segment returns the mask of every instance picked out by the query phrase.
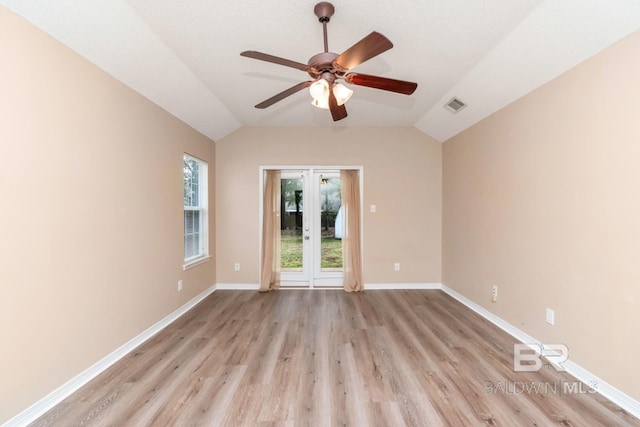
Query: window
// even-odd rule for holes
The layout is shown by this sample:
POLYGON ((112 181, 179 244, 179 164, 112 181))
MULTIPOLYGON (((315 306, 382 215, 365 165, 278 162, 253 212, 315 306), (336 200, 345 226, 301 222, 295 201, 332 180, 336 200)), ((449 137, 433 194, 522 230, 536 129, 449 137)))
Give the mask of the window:
POLYGON ((185 154, 183 158, 184 198, 184 268, 200 263, 209 259, 208 252, 207 213, 208 207, 207 196, 208 192, 207 187, 207 163, 191 156, 185 154))

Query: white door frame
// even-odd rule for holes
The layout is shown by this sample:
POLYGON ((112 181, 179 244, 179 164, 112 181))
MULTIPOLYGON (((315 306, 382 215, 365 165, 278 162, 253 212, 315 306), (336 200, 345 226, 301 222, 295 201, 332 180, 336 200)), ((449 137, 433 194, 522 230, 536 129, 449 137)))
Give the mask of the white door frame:
MULTIPOLYGON (((277 166, 259 166, 259 213, 258 217, 259 229, 259 243, 258 248, 262 248, 263 194, 265 170, 279 170, 283 172, 306 173, 306 180, 310 184, 307 186, 315 185, 316 173, 329 172, 334 172, 342 170, 359 170, 361 215, 361 225, 363 226, 363 196, 364 192, 363 183, 363 166, 333 166, 285 165, 277 166)), ((284 287, 300 287, 312 289, 316 288, 343 287, 342 273, 332 274, 325 273, 319 278, 311 277, 318 275, 314 272, 320 265, 311 265, 317 261, 313 258, 321 258, 312 255, 320 248, 319 239, 310 239, 316 242, 316 247, 312 249, 308 243, 303 252, 303 266, 308 266, 307 270, 298 277, 293 277, 284 287), (315 274, 309 274, 309 266, 315 274), (308 274, 304 278, 303 274, 308 274)), ((308 221, 319 221, 319 209, 313 209, 314 202, 307 198, 303 206, 304 212, 303 217, 308 221), (311 208, 317 218, 312 218, 308 213, 311 208)), ((259 267, 258 283, 260 282, 261 268, 261 250, 258 249, 258 263, 259 267)), ((364 251, 364 232, 361 232, 361 242, 362 254, 364 251)), ((309 224, 309 228, 316 229, 313 224, 309 224)), ((305 227, 303 223, 303 234, 305 227)))

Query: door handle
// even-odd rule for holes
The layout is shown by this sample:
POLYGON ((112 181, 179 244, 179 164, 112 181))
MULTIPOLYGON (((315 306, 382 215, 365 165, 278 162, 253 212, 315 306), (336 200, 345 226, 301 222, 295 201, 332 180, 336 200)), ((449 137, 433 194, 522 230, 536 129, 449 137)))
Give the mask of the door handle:
POLYGON ((305 235, 304 238, 305 240, 309 240, 310 236, 309 238, 309 235, 305 235))

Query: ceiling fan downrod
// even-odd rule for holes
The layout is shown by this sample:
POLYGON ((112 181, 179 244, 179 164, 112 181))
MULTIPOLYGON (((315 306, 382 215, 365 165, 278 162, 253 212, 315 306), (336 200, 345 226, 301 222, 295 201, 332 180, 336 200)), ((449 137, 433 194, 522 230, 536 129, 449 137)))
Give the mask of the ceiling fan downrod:
POLYGON ((327 22, 328 23, 335 12, 335 8, 331 3, 327 2, 319 2, 314 8, 314 12, 323 26, 324 48, 324 52, 327 54, 328 50, 327 22))

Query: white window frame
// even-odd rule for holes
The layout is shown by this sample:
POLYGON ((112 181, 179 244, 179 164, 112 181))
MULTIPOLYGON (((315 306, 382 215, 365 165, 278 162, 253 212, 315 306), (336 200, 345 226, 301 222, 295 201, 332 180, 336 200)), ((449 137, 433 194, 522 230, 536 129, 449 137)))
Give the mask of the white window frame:
MULTIPOLYGON (((184 206, 183 207, 183 256, 185 256, 186 249, 184 246, 184 238, 186 235, 186 225, 184 217, 184 212, 189 211, 199 211, 199 226, 200 234, 198 254, 184 259, 183 270, 186 270, 209 260, 210 258, 209 252, 208 223, 208 164, 204 161, 191 155, 184 153, 183 158, 183 168, 184 166, 184 160, 189 160, 197 162, 199 167, 198 182, 198 206, 184 206)), ((183 196, 184 192, 184 171, 183 173, 183 196)), ((183 205, 184 205, 184 196, 183 198, 183 205)))

